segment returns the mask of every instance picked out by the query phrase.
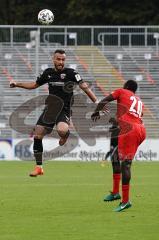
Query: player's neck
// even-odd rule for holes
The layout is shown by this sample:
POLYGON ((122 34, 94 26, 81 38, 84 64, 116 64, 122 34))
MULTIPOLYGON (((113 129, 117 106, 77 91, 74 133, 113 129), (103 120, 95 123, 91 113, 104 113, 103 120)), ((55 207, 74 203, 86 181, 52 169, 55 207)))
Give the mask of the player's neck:
POLYGON ((54 68, 55 71, 58 72, 62 72, 64 69, 65 68, 61 69, 54 68))

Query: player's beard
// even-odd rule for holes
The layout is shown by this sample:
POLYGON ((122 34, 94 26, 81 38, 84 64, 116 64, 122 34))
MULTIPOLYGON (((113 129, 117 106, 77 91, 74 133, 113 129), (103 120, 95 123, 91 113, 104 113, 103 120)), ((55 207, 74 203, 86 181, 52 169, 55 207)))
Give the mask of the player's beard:
POLYGON ((57 71, 62 71, 64 67, 64 65, 62 64, 57 64, 56 63, 55 68, 57 71))

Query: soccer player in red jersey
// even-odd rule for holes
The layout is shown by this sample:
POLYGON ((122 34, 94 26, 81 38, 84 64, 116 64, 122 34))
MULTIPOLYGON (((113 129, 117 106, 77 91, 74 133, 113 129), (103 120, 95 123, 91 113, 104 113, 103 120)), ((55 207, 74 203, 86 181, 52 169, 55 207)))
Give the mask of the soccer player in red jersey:
POLYGON ((94 112, 91 117, 93 121, 99 120, 100 116, 99 111, 102 110, 107 103, 116 100, 117 102, 117 117, 118 123, 120 127, 120 132, 118 138, 118 158, 116 162, 113 166, 113 191, 109 195, 104 198, 105 201, 111 201, 116 200, 121 198, 120 193, 119 195, 120 178, 122 178, 122 200, 118 207, 114 211, 119 212, 127 208, 131 207, 131 203, 129 200, 129 194, 131 174, 131 164, 135 154, 139 146, 144 140, 146 136, 146 131, 142 121, 143 111, 144 106, 141 100, 135 93, 137 89, 137 82, 133 80, 128 80, 124 85, 122 89, 118 89, 116 90, 99 102, 94 112))

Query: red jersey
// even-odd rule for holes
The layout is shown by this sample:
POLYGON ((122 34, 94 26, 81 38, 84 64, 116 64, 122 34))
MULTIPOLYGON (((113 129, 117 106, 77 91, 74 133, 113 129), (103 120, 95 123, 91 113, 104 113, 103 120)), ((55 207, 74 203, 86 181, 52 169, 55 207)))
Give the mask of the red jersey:
POLYGON ((120 121, 125 122, 142 124, 142 119, 141 119, 143 115, 143 110, 144 106, 140 98, 137 96, 131 91, 127 89, 118 89, 113 92, 112 93, 113 98, 116 100, 117 100, 117 118, 120 123, 120 121))

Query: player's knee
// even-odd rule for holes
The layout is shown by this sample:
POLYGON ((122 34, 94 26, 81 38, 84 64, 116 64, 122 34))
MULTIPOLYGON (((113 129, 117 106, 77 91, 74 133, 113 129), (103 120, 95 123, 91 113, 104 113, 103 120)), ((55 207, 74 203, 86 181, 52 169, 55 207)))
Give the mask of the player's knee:
POLYGON ((131 165, 132 161, 130 160, 126 160, 122 162, 124 163, 123 164, 125 168, 130 169, 131 167, 131 165))
POLYGON ((57 126, 57 131, 60 137, 61 136, 62 137, 66 135, 69 131, 69 129, 68 124, 64 123, 59 123, 57 126))
POLYGON ((34 139, 42 140, 43 139, 43 135, 39 134, 34 134, 34 139))
POLYGON ((114 173, 121 173, 121 169, 120 162, 118 161, 112 161, 113 174, 114 173))
POLYGON ((122 183, 124 184, 128 184, 131 178, 131 163, 133 163, 129 160, 124 160, 126 161, 123 161, 121 166, 122 172, 122 183))
POLYGON ((34 138, 39 139, 43 139, 43 137, 47 134, 47 130, 46 127, 38 125, 36 125, 34 129, 34 138))
POLYGON ((131 161, 127 160, 123 161, 122 160, 121 167, 123 175, 125 174, 126 175, 130 175, 131 163, 131 161))
POLYGON ((68 135, 69 134, 69 130, 65 131, 63 130, 59 130, 58 133, 60 137, 64 137, 68 135))

